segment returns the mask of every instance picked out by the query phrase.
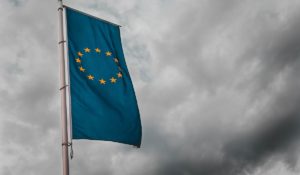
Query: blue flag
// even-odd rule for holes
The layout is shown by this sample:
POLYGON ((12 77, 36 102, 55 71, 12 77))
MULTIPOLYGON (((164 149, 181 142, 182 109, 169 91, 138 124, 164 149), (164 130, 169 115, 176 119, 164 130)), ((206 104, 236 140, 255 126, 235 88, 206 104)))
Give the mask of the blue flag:
POLYGON ((139 112, 135 94, 129 73, 125 61, 121 43, 120 32, 119 26, 113 24, 90 16, 70 8, 66 7, 69 63, 71 96, 72 135, 74 139, 80 139, 101 140, 118 142, 132 145, 140 147, 141 141, 141 125, 139 112))

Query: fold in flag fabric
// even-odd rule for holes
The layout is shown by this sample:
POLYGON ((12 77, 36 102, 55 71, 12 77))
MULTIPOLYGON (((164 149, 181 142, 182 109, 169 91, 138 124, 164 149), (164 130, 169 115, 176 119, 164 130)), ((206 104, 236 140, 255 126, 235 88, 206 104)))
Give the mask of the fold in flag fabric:
POLYGON ((100 140, 117 142, 136 146, 140 147, 142 134, 140 116, 135 94, 130 76, 126 65, 122 48, 119 26, 110 23, 85 14, 76 10, 66 7, 67 30, 68 42, 69 66, 71 105, 72 129, 72 135, 73 139, 79 139, 100 140))

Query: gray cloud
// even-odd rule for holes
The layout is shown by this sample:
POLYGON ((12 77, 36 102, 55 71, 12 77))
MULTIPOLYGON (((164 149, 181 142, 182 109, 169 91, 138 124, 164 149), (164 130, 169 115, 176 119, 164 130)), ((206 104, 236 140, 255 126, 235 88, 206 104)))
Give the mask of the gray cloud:
MULTIPOLYGON (((172 1, 165 0, 145 1, 132 0, 124 1, 115 0, 105 1, 94 0, 89 2, 73 1, 65 4, 123 25, 122 32, 124 50, 136 91, 143 123, 143 142, 140 150, 121 144, 97 141, 74 141, 75 158, 70 162, 72 174, 99 174, 192 175, 196 174, 217 175, 266 175, 270 174, 287 175, 298 174, 300 170, 299 157, 299 122, 300 82, 298 77, 300 68, 299 1, 295 0, 281 1, 275 0, 252 1, 248 0, 212 1, 197 0, 183 1, 178 0, 172 1)), ((10 1, 4 0, 0 7, 1 45, 0 84, 0 127, 0 158, 0 174, 59 174, 61 170, 60 141, 60 120, 59 75, 57 43, 57 5, 55 1, 51 2, 31 0, 10 1)))

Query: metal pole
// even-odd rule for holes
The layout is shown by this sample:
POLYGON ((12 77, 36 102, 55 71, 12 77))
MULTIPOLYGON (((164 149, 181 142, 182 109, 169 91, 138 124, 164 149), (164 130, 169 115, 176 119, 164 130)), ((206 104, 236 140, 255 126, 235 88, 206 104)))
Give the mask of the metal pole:
POLYGON ((69 146, 68 142, 67 113, 66 91, 66 87, 65 68, 65 47, 64 33, 63 12, 63 4, 62 0, 58 0, 59 2, 58 15, 59 13, 59 39, 60 59, 61 63, 60 64, 60 81, 61 89, 60 87, 61 97, 61 117, 62 137, 62 157, 63 175, 69 175, 69 167, 68 146, 69 146))

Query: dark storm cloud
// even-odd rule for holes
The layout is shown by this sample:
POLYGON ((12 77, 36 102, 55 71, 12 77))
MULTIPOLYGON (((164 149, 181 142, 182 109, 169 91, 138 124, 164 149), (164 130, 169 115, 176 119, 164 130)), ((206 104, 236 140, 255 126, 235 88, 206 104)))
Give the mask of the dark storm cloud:
POLYGON ((298 90, 299 86, 300 85, 296 75, 299 69, 300 63, 300 58, 294 64, 289 66, 293 68, 289 75, 285 81, 286 85, 284 90, 274 99, 274 101, 266 113, 268 120, 263 121, 259 124, 251 131, 249 133, 237 135, 235 139, 225 145, 224 150, 226 161, 233 162, 234 169, 241 170, 245 169, 250 170, 254 167, 262 164, 270 157, 279 153, 286 156, 290 156, 292 161, 287 163, 293 166, 298 160, 292 157, 295 150, 295 144, 299 143, 300 133, 300 113, 298 105, 300 102, 300 94, 298 90))
MULTIPOLYGON (((224 87, 229 89, 236 88, 236 92, 246 93, 251 100, 246 104, 250 108, 254 106, 255 102, 263 100, 263 96, 267 94, 271 96, 266 109, 262 109, 249 125, 251 129, 245 131, 241 130, 242 134, 230 134, 223 138, 221 133, 216 129, 218 141, 213 141, 214 134, 211 130, 214 126, 207 124, 212 128, 204 130, 211 140, 207 140, 201 133, 202 129, 188 128, 186 138, 174 142, 174 138, 166 138, 166 142, 160 140, 160 146, 170 142, 166 149, 162 148, 165 153, 160 154, 160 165, 156 174, 242 174, 253 173, 257 167, 262 167, 267 160, 275 155, 282 154, 281 160, 292 156, 290 165, 295 165, 296 159, 292 154, 299 138, 299 109, 298 105, 300 101, 299 86, 299 48, 299 13, 296 11, 290 15, 285 26, 277 25, 278 29, 272 30, 273 25, 268 20, 260 18, 260 14, 264 14, 264 5, 259 9, 255 9, 256 14, 253 18, 246 16, 244 21, 250 21, 252 26, 259 26, 248 33, 248 27, 238 27, 237 35, 243 35, 244 40, 239 44, 248 46, 243 50, 236 50, 239 54, 237 59, 239 63, 233 73, 221 67, 215 71, 206 71, 210 58, 202 58, 201 53, 206 41, 215 38, 211 36, 206 36, 205 42, 201 42, 203 32, 199 32, 202 27, 195 25, 193 20, 186 20, 174 27, 167 40, 162 40, 158 48, 168 48, 167 52, 161 52, 165 61, 173 66, 180 68, 181 73, 185 73, 185 78, 190 78, 201 87, 208 89, 224 87), (234 87, 234 79, 242 77, 236 72, 242 72, 238 66, 244 64, 246 69, 253 60, 258 62, 257 68, 249 80, 247 76, 238 82, 238 86, 234 87), (211 145, 220 155, 208 157, 201 151, 205 144, 211 145), (184 26, 189 31, 187 35, 181 36, 184 26), (259 29, 261 23, 266 23, 263 29, 259 29), (282 85, 275 91, 278 81, 282 85), (170 40, 171 36, 179 36, 180 40, 175 37, 170 40), (220 144, 220 148, 213 146, 215 144, 220 144), (193 28, 199 29, 194 32, 193 28), (257 36, 253 37, 254 32, 257 36), (189 149, 182 148, 187 146, 189 149)), ((184 90, 177 86, 172 94, 172 90, 163 95, 159 95, 160 106, 170 109, 185 100, 176 97, 187 96, 193 92, 184 90), (164 97, 171 100, 161 101, 164 97)), ((231 20, 240 20, 229 9, 230 16, 224 21, 208 21, 214 24, 208 26, 214 32, 216 26, 221 26, 231 20)), ((188 12, 180 17, 193 19, 199 12, 190 7, 188 12)), ((230 26, 230 22, 225 30, 236 30, 230 26)), ((260 3, 248 4, 250 9, 260 3)), ((232 11, 248 10, 242 5, 240 10, 235 9, 232 11)), ((198 115, 205 115, 202 110, 198 110, 198 115)), ((220 110, 219 106, 215 106, 215 110, 220 110)), ((217 117, 213 122, 219 122, 217 117)), ((215 92, 210 95, 215 97, 215 92)), ((228 120, 233 119, 228 115, 228 120)), ((223 113, 226 117, 229 113, 223 113)), ((226 131, 231 131, 227 127, 226 131)), ((213 56, 220 57, 218 54, 213 56)))
POLYGON ((282 91, 276 95, 276 97, 266 112, 262 114, 260 122, 252 128, 244 132, 234 134, 226 139, 230 141, 223 141, 221 148, 221 156, 213 157, 205 157, 201 151, 201 147, 197 147, 196 145, 206 144, 204 140, 194 141, 190 139, 186 139, 184 144, 177 147, 174 145, 168 145, 174 149, 171 154, 170 158, 161 162, 161 166, 158 170, 157 174, 204 174, 217 175, 240 174, 250 174, 254 172, 256 168, 262 166, 273 156, 280 156, 276 159, 287 159, 286 163, 293 168, 297 164, 298 160, 297 156, 294 155, 299 143, 300 135, 300 113, 298 105, 300 102, 300 92, 296 89, 300 88, 299 80, 297 80, 299 72, 300 60, 290 66, 292 68, 285 80, 285 85, 282 91), (192 147, 188 150, 182 150, 181 147, 190 141, 196 146, 192 147), (194 154, 194 157, 189 155, 194 154))
POLYGON ((267 125, 261 126, 260 130, 246 135, 241 135, 239 139, 233 141, 226 145, 224 152, 227 160, 225 161, 231 162, 231 170, 236 170, 234 171, 240 172, 245 169, 247 170, 250 169, 250 171, 253 167, 262 165, 266 159, 272 155, 284 151, 286 155, 290 149, 291 145, 295 140, 299 139, 299 113, 294 114, 289 114, 280 120, 275 122, 269 123, 267 125))

